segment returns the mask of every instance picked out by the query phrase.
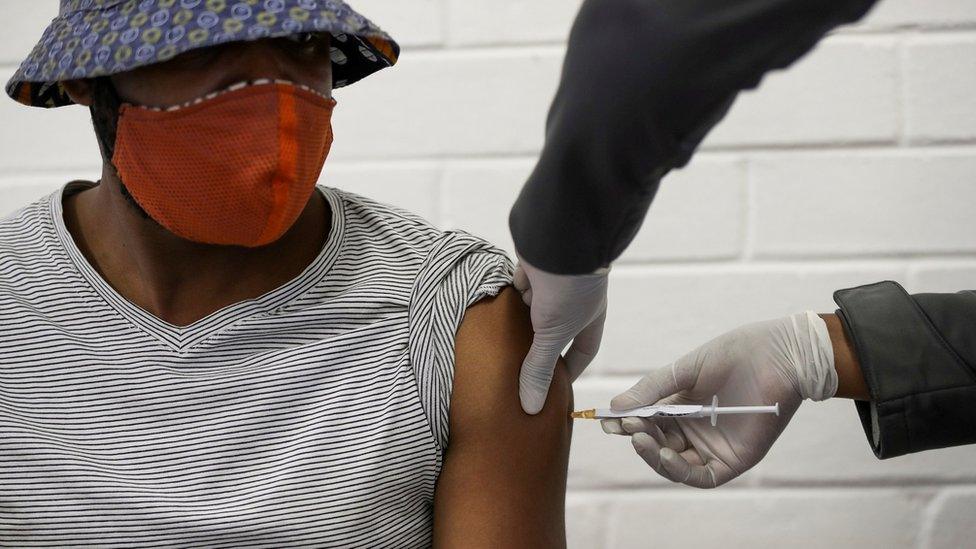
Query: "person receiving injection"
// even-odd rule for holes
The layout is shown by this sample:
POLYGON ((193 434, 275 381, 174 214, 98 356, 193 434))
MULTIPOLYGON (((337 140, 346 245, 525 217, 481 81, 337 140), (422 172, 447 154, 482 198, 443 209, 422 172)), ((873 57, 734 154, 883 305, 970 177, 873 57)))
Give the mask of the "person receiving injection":
MULTIPOLYGON (((543 407, 556 360, 567 346, 566 362, 571 380, 583 371, 599 350, 606 313, 609 269, 635 236, 665 174, 687 164, 706 135, 727 113, 739 92, 757 87, 766 73, 787 67, 809 51, 833 28, 860 20, 878 0, 585 0, 573 25, 560 84, 549 113, 543 153, 510 212, 509 223, 519 262, 514 282, 530 308, 535 337, 521 370, 519 395, 523 410, 532 415, 543 407)), ((976 441, 976 292, 909 295, 899 284, 890 281, 834 292, 839 309, 833 314, 803 313, 740 327, 714 339, 646 377, 610 403, 616 411, 658 404, 702 404, 714 395, 727 405, 779 404, 782 413, 734 416, 714 428, 700 420, 649 418, 609 419, 603 425, 608 432, 630 435, 636 451, 657 473, 674 481, 708 489, 725 483, 759 463, 803 401, 839 397, 853 398, 869 441, 879 459, 976 441)))

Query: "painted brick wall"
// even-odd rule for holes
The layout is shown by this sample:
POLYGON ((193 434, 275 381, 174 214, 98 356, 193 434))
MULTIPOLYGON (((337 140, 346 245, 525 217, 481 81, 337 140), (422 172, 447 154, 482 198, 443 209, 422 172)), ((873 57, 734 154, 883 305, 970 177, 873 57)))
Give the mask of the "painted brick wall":
MULTIPOLYGON (((743 96, 691 165, 667 180, 643 230, 614 271, 606 345, 593 367, 575 386, 578 406, 601 405, 650 368, 661 366, 701 342, 742 323, 807 309, 831 311, 833 289, 890 278, 915 291, 949 291, 976 287, 976 2, 969 0, 884 0, 863 23, 838 31, 790 71, 769 76, 762 90, 743 96)), ((579 0, 359 0, 352 3, 399 38, 405 47, 400 65, 337 94, 336 143, 322 182, 407 207, 442 226, 468 229, 512 250, 505 223, 508 209, 541 146, 546 108, 556 86, 567 33, 579 0)), ((595 423, 577 425, 571 463, 568 525, 572 547, 892 547, 947 548, 971 546, 976 530, 976 447, 950 449, 878 462, 868 447, 849 401, 805 405, 762 465, 722 490, 702 492, 657 479, 632 451, 627 439, 605 437, 595 423)), ((86 109, 35 110, 0 101, 0 216, 76 178, 97 178, 101 168, 86 109)), ((5 19, 18 22, 0 35, 0 77, 5 81, 56 12, 56 2, 0 0, 5 19)))

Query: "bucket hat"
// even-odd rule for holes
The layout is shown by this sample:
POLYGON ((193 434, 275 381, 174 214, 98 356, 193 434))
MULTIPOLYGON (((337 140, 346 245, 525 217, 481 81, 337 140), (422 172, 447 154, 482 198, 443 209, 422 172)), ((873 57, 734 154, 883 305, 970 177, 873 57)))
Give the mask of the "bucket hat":
POLYGON ((334 88, 346 86, 397 62, 400 46, 385 32, 341 0, 60 0, 59 14, 46 29, 38 43, 6 85, 6 92, 11 98, 26 105, 50 108, 73 104, 59 81, 90 78, 114 74, 166 61, 186 51, 231 42, 249 41, 311 32, 330 33, 334 88))

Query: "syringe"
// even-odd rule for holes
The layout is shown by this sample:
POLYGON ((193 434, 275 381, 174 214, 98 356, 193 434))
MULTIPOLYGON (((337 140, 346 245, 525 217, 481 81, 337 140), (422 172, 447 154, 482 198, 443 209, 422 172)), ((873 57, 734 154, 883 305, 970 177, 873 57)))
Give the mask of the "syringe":
POLYGON ((638 417, 647 418, 651 417, 696 418, 710 417, 712 426, 717 425, 717 416, 725 414, 736 414, 769 413, 779 415, 778 403, 771 406, 737 406, 719 407, 717 394, 712 399, 711 405, 669 405, 647 406, 618 412, 601 408, 585 410, 571 413, 571 417, 575 419, 608 419, 632 417, 638 417))

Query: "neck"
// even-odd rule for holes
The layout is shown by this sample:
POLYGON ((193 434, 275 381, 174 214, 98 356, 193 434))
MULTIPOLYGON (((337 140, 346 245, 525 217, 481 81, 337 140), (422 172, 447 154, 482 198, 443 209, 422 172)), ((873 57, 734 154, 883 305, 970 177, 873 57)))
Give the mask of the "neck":
POLYGON ((174 235, 150 218, 146 219, 121 193, 121 183, 110 166, 105 166, 100 184, 66 199, 64 207, 66 223, 81 251, 104 279, 124 297, 157 317, 179 326, 187 325, 233 303, 258 297, 280 286, 299 275, 318 255, 327 237, 330 211, 323 197, 316 191, 290 230, 278 241, 259 248, 208 245, 188 241, 174 235))

